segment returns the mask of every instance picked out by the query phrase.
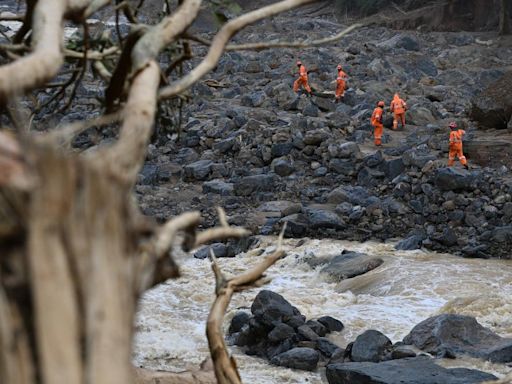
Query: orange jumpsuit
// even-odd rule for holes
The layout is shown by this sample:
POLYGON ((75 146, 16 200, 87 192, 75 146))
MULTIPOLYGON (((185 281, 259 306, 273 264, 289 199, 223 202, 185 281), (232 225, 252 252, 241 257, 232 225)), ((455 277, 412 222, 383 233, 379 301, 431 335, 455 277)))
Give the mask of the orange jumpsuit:
POLYGON ((371 123, 374 127, 374 141, 375 145, 380 146, 381 144, 381 140, 383 132, 383 125, 382 121, 383 117, 383 109, 380 107, 376 107, 378 108, 375 108, 371 117, 371 123))
POLYGON ((391 102, 390 107, 390 111, 394 113, 393 125, 393 129, 396 130, 398 127, 398 120, 400 120, 403 129, 405 126, 405 111, 407 107, 405 101, 401 99, 398 95, 399 94, 395 94, 393 99, 391 102))
POLYGON ((338 74, 336 81, 337 86, 336 87, 335 96, 336 100, 338 100, 345 96, 344 95, 346 83, 347 76, 345 72, 339 69, 338 74))
POLYGON ((298 92, 300 86, 302 85, 310 95, 311 93, 311 89, 308 83, 308 76, 306 68, 304 65, 300 65, 299 72, 299 77, 294 83, 293 88, 294 92, 298 92))
POLYGON ((460 129, 450 131, 449 146, 449 157, 448 166, 452 166, 457 156, 462 165, 466 166, 467 162, 466 158, 463 154, 462 143, 462 138, 466 131, 460 129))

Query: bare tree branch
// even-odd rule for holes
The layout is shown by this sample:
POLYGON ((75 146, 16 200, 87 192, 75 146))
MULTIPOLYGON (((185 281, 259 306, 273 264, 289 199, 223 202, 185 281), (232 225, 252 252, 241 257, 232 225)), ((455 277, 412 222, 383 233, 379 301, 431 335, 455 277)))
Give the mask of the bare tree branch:
POLYGON ((318 0, 286 0, 258 9, 233 19, 228 22, 222 27, 213 40, 207 55, 198 66, 194 68, 191 72, 170 86, 163 88, 160 92, 160 98, 168 98, 176 95, 186 90, 206 74, 215 68, 229 40, 240 30, 250 24, 277 14, 318 0))
POLYGON ((34 11, 33 24, 32 53, 12 63, 0 67, 0 105, 4 103, 8 98, 16 95, 43 84, 56 75, 63 62, 63 57, 60 47, 63 35, 62 24, 66 8, 66 0, 39 0, 36 5, 34 11))
MULTIPOLYGON (((316 40, 308 40, 297 42, 288 42, 282 41, 264 42, 240 44, 231 44, 226 46, 225 51, 257 50, 276 48, 307 48, 329 44, 338 40, 345 36, 355 29, 362 27, 364 24, 358 23, 348 27, 339 33, 333 36, 316 40)), ((211 42, 205 39, 195 36, 189 35, 185 35, 184 38, 194 41, 204 45, 210 46, 211 42)))
POLYGON ((225 313, 234 292, 243 290, 248 288, 259 280, 267 269, 280 259, 285 256, 285 252, 281 248, 285 227, 280 234, 277 250, 262 262, 243 274, 230 279, 226 279, 216 261, 212 250, 210 257, 216 281, 216 297, 209 313, 207 324, 207 336, 211 355, 214 365, 215 374, 219 384, 242 384, 234 358, 230 357, 223 337, 222 326, 225 313))

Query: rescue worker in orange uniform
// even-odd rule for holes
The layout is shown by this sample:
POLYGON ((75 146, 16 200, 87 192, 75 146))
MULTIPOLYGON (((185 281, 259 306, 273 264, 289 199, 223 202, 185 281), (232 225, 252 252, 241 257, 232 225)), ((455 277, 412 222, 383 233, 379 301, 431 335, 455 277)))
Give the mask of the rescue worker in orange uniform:
POLYGON ((303 63, 299 60, 298 59, 297 64, 299 71, 299 77, 294 83, 293 88, 294 92, 297 92, 302 85, 307 92, 310 97, 312 92, 308 82, 308 73, 306 67, 302 64, 303 63))
POLYGON ((398 127, 398 120, 400 120, 402 128, 405 128, 405 112, 407 108, 406 102, 402 99, 400 97, 398 93, 395 93, 393 100, 391 102, 390 107, 390 111, 394 114, 393 125, 393 130, 396 130, 398 127))
POLYGON ((335 101, 338 102, 336 103, 340 102, 344 95, 346 84, 347 75, 342 69, 341 65, 338 65, 337 68, 338 73, 336 81, 335 101))
POLYGON ((462 139, 465 132, 463 129, 458 129, 456 122, 451 122, 449 125, 450 129, 451 129, 449 141, 449 157, 448 166, 452 166, 454 163, 455 157, 457 157, 463 166, 467 169, 469 168, 467 164, 466 158, 463 154, 462 143, 462 139))
POLYGON ((381 140, 383 132, 383 120, 384 108, 385 104, 384 101, 379 101, 376 108, 374 110, 371 117, 371 123, 374 127, 374 142, 376 146, 381 146, 381 140))

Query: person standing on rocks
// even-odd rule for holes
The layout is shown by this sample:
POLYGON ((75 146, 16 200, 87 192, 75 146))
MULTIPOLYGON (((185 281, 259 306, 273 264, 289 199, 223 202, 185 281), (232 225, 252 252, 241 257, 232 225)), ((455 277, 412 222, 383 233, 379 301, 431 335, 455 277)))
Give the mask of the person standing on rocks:
POLYGON ((450 122, 449 126, 451 130, 449 140, 449 155, 448 166, 453 166, 456 155, 457 156, 462 165, 467 169, 469 169, 466 158, 463 154, 462 139, 465 133, 464 129, 458 129, 456 122, 450 122))
POLYGON ((379 101, 376 108, 374 110, 371 117, 371 123, 374 127, 374 142, 376 146, 381 146, 381 141, 383 130, 383 120, 384 108, 385 104, 384 101, 379 101))
POLYGON ((398 120, 400 120, 402 128, 402 129, 405 128, 405 112, 407 108, 406 102, 402 99, 400 97, 398 93, 395 93, 393 100, 391 102, 390 107, 390 111, 394 114, 393 125, 393 130, 396 130, 398 127, 398 120))
POLYGON ((336 81, 336 85, 335 98, 336 103, 340 102, 343 99, 346 85, 347 74, 343 71, 341 65, 338 65, 337 68, 338 73, 336 81))
POLYGON ((308 96, 311 96, 311 92, 312 92, 308 82, 308 73, 306 68, 300 60, 299 61, 298 59, 297 64, 299 71, 299 77, 294 83, 293 88, 294 92, 298 92, 301 85, 307 92, 308 96))

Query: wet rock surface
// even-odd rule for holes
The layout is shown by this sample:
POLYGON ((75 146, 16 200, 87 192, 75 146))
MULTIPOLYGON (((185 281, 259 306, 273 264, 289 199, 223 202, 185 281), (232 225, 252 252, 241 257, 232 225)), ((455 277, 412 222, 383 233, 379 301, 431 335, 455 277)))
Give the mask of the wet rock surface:
POLYGON ((494 375, 475 370, 460 368, 448 369, 435 364, 433 360, 427 357, 415 357, 379 363, 366 362, 362 363, 346 363, 327 365, 327 377, 329 384, 467 384, 480 383, 497 379, 494 375))
POLYGON ((232 319, 228 335, 228 341, 243 348, 247 354, 254 355, 268 359, 271 364, 303 370, 315 370, 320 362, 326 362, 333 354, 343 350, 325 337, 328 333, 341 331, 344 325, 338 320, 329 316, 323 316, 316 320, 306 320, 299 310, 291 304, 282 296, 272 291, 263 290, 258 293, 251 307, 251 315, 245 312, 239 312, 232 319))
POLYGON ((414 327, 411 331, 404 339, 404 343, 411 344, 420 349, 436 356, 449 356, 453 357, 463 355, 468 355, 499 363, 507 363, 512 361, 512 339, 503 338, 490 330, 480 325, 474 317, 451 314, 443 314, 425 320, 414 327))

